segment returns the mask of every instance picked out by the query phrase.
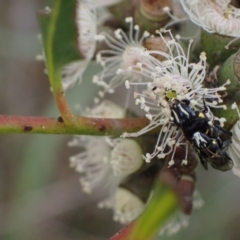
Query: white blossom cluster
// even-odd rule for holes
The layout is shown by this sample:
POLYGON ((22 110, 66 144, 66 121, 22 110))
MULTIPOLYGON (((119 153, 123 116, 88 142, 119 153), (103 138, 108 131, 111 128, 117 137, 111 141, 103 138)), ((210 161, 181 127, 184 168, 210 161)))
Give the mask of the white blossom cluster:
MULTIPOLYGON (((203 86, 203 82, 206 76, 206 66, 207 60, 206 55, 203 51, 200 55, 200 60, 196 63, 190 63, 190 57, 191 45, 192 41, 189 42, 187 53, 184 52, 182 47, 174 38, 169 30, 161 30, 165 33, 168 33, 169 38, 165 39, 161 32, 158 32, 163 42, 166 44, 168 51, 164 52, 153 50, 148 51, 141 59, 141 65, 144 66, 141 71, 142 75, 146 77, 144 82, 130 82, 128 79, 126 85, 128 87, 140 85, 145 86, 145 90, 141 92, 135 92, 134 96, 136 99, 136 106, 138 104, 145 113, 145 115, 150 121, 149 125, 138 132, 134 133, 124 133, 122 137, 137 137, 155 128, 159 127, 161 128, 156 143, 154 153, 147 153, 144 158, 148 163, 156 156, 161 159, 165 157, 168 154, 174 152, 176 147, 180 145, 183 139, 183 135, 173 123, 172 125, 170 106, 167 99, 177 99, 179 100, 188 99, 192 108, 196 110, 202 109, 204 96, 208 106, 215 108, 226 108, 226 106, 222 104, 222 99, 218 92, 226 89, 225 85, 231 83, 228 81, 222 86, 214 88, 206 88, 203 86), (164 61, 160 61, 151 55, 164 57, 164 61), (170 148, 166 153, 166 147, 170 148)), ((137 66, 129 70, 133 72, 137 71, 137 66)), ((174 164, 173 157, 169 164, 174 164)), ((224 119, 219 120, 224 122, 224 119)))
MULTIPOLYGON (((121 105, 129 106, 125 102, 134 101, 135 105, 149 121, 148 125, 136 133, 123 133, 120 139, 114 139, 103 137, 76 136, 68 145, 83 148, 82 152, 70 158, 70 165, 83 175, 80 180, 84 192, 90 193, 103 187, 114 189, 103 201, 99 203, 99 207, 113 208, 114 214, 114 219, 122 223, 130 222, 144 210, 145 203, 131 192, 119 186, 123 179, 139 170, 145 162, 149 163, 154 159, 162 161, 168 154, 172 154, 168 166, 174 165, 174 160, 176 148, 181 145, 186 147, 186 154, 182 161, 182 165, 188 165, 188 145, 181 130, 173 124, 170 106, 171 100, 189 100, 191 109, 198 111, 203 109, 203 98, 210 108, 226 108, 219 92, 225 91, 231 80, 227 80, 224 85, 212 88, 208 88, 203 85, 207 75, 207 55, 202 51, 197 59, 192 58, 192 46, 194 39, 190 40, 187 46, 183 45, 178 40, 170 29, 157 29, 154 36, 146 31, 142 31, 131 16, 126 18, 125 21, 129 28, 127 33, 122 29, 115 29, 112 35, 105 32, 97 33, 95 11, 94 7, 89 7, 84 11, 85 4, 80 10, 78 25, 80 29, 79 41, 86 58, 83 66, 73 64, 66 67, 64 73, 67 87, 75 83, 93 56, 96 43, 101 42, 106 43, 107 49, 99 51, 96 55, 96 61, 102 66, 102 70, 94 76, 92 82, 101 88, 95 101, 95 107, 86 111, 84 116, 107 118, 123 118, 127 115, 125 110, 105 100, 106 96, 115 94, 121 86, 126 86, 121 105), (143 152, 138 142, 134 139, 155 129, 159 132, 152 152, 143 152), (165 50, 147 49, 144 45, 145 40, 158 37, 159 43, 165 46, 165 50)), ((238 9, 231 5, 229 0, 191 0, 180 0, 181 5, 191 21, 210 33, 216 33, 236 38, 240 35, 239 13, 238 9)), ((230 157, 234 160, 240 155, 239 148, 240 125, 238 120, 233 129, 233 139, 228 150, 230 157)), ((171 26, 178 21, 166 7, 164 11, 171 16, 172 22, 166 26, 171 26)), ((234 170, 239 176, 240 163, 234 161, 234 170)), ((226 119, 214 117, 222 125, 226 119)), ((171 224, 165 229, 169 232, 174 232, 171 224)), ((182 223, 178 227, 186 225, 186 221, 180 216, 182 223)))
POLYGON ((213 0, 215 1, 209 0, 180 0, 181 3, 185 11, 191 20, 205 30, 210 33, 215 33, 236 38, 240 38, 240 10, 232 5, 230 0, 213 0))
MULTIPOLYGON (((144 203, 136 197, 132 197, 133 193, 118 187, 118 186, 124 178, 140 169, 143 164, 142 153, 141 147, 139 145, 134 139, 112 139, 108 137, 80 136, 75 136, 72 141, 69 142, 69 146, 74 147, 78 147, 83 150, 70 158, 70 166, 72 167, 81 174, 80 183, 84 192, 90 194, 96 191, 100 191, 104 189, 109 193, 105 200, 99 203, 99 207, 113 208, 114 212, 114 219, 124 223, 130 222, 132 220, 143 210, 144 203), (118 199, 125 199, 124 203, 118 199)), ((105 100, 94 108, 86 110, 84 115, 89 117, 102 118, 125 118, 125 110, 110 101, 105 100)))

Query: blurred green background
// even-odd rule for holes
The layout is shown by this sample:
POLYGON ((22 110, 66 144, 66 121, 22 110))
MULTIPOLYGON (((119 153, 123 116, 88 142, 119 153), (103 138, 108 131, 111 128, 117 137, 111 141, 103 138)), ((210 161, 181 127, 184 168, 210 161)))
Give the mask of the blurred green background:
MULTIPOLYGON (((68 158, 78 150, 68 148, 67 143, 72 136, 13 135, 0 135, 0 240, 78 240, 96 240, 107 239, 121 228, 120 224, 113 223, 111 211, 97 209, 96 204, 103 196, 96 194, 88 196, 81 192, 77 174, 69 168, 68 158)), ((43 72, 44 64, 35 60, 35 56, 41 52, 41 45, 37 37, 39 30, 36 15, 37 10, 44 8, 50 2, 46 0, 0 0, 0 110, 0 114, 40 116, 58 116, 49 87, 47 77, 43 72)), ((240 234, 239 222, 240 218, 240 179, 232 174, 232 172, 222 173, 211 169, 205 172, 199 164, 197 171, 197 187, 206 204, 199 210, 194 211, 191 217, 189 226, 171 237, 160 237, 157 239, 218 240, 240 240, 240 234)), ((76 104, 83 106, 92 101, 91 97, 95 90, 90 86, 91 76, 97 69, 96 65, 92 64, 84 78, 85 82, 67 93, 67 97, 72 107, 76 104)))

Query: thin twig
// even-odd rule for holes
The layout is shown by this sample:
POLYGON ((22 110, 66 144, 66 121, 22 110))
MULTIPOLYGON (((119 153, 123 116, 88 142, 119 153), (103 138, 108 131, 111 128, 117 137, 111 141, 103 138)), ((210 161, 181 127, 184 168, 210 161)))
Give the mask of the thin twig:
POLYGON ((148 120, 145 118, 138 118, 116 119, 104 119, 96 118, 76 117, 76 121, 74 123, 66 125, 61 117, 57 118, 29 117, 31 116, 14 116, 0 115, 0 133, 26 133, 49 134, 76 134, 105 136, 107 135, 120 136, 124 132, 135 132, 146 126, 148 124, 148 120))

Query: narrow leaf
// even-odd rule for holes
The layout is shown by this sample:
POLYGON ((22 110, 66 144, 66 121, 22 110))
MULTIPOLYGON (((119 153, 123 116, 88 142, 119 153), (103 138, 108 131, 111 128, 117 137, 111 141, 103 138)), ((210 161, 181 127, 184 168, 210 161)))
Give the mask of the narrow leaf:
POLYGON ((69 63, 81 58, 77 40, 77 28, 75 23, 76 7, 77 5, 76 0, 54 0, 53 7, 49 13, 39 13, 39 21, 42 33, 43 43, 45 54, 46 56, 48 72, 53 71, 60 71, 62 67, 69 63))

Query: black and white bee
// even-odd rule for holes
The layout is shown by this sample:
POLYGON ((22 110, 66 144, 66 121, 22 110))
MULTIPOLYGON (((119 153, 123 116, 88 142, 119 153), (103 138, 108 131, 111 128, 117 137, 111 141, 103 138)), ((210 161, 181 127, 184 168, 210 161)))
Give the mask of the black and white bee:
POLYGON ((218 125, 214 123, 214 117, 210 109, 203 100, 204 107, 202 111, 195 111, 190 107, 190 103, 188 99, 180 101, 176 99, 173 99, 170 105, 173 122, 175 125, 181 129, 185 137, 191 144, 197 153, 204 168, 208 170, 208 163, 214 168, 222 171, 226 171, 232 169, 233 163, 231 159, 226 152, 226 148, 228 147, 231 142, 231 138, 232 134, 224 129, 218 125))

